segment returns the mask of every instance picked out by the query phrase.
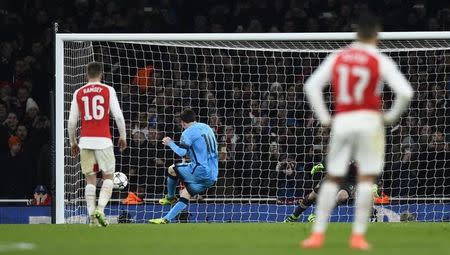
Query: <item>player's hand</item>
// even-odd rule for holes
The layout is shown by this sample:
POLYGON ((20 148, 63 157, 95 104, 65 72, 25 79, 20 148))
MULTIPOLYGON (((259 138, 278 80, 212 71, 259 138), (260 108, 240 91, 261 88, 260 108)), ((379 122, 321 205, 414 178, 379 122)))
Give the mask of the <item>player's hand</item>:
POLYGON ((378 186, 377 184, 373 184, 372 187, 372 193, 374 198, 378 198, 379 197, 378 190, 378 186))
POLYGON ((120 152, 123 152, 127 147, 127 143, 126 139, 119 139, 118 141, 118 145, 120 152))
POLYGON ((76 144, 72 144, 71 146, 71 150, 72 156, 75 156, 73 157, 77 156, 80 150, 79 146, 77 145, 79 144, 74 143, 76 144))
POLYGON ((314 165, 311 170, 311 174, 314 175, 316 173, 321 172, 324 168, 323 164, 321 163, 314 165))
POLYGON ((170 137, 164 137, 162 140, 162 144, 166 146, 168 146, 172 140, 170 137))

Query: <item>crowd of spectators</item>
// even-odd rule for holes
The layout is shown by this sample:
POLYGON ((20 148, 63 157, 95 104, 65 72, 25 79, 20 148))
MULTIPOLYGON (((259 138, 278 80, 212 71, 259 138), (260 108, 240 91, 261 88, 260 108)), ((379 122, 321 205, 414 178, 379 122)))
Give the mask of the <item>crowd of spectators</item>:
MULTIPOLYGON (((318 56, 295 54, 286 58, 281 54, 265 55, 258 51, 203 50, 197 55, 198 49, 149 46, 142 50, 142 61, 127 67, 127 63, 135 57, 114 55, 109 59, 102 59, 109 74, 105 81, 116 87, 127 120, 127 127, 130 147, 118 159, 118 170, 126 172, 130 179, 130 189, 142 196, 162 193, 166 167, 175 161, 174 156, 159 143, 161 137, 167 135, 179 138, 181 128, 177 123, 177 115, 183 107, 193 107, 199 114, 200 120, 211 125, 218 134, 220 157, 220 180, 210 192, 218 195, 299 196, 314 183, 308 172, 312 164, 322 161, 325 154, 329 130, 320 127, 306 104, 301 86, 319 60, 318 56), (146 66, 152 67, 150 87, 142 89, 134 78, 138 69, 146 66), (113 71, 112 58, 117 58, 122 68, 113 71)), ((0 2, 1 37, 0 50, 0 167, 9 182, 0 187, 0 197, 17 198, 31 198, 36 186, 51 187, 51 164, 49 91, 53 86, 53 61, 52 52, 53 22, 57 21, 61 32, 259 32, 288 32, 351 31, 355 17, 370 10, 382 16, 385 31, 446 30, 450 29, 450 11, 439 2, 394 0, 377 1, 321 0, 284 1, 280 0, 204 1, 199 2, 170 0, 125 2, 100 0, 52 1, 32 1, 19 0, 0 2)), ((448 122, 448 89, 450 57, 450 50, 432 51, 433 57, 415 52, 406 58, 396 58, 417 92, 411 110, 397 126, 388 128, 386 171, 383 177, 385 190, 393 195, 420 195, 449 194, 448 172, 449 167, 448 122)), ((96 48, 110 47, 104 44, 96 48)))

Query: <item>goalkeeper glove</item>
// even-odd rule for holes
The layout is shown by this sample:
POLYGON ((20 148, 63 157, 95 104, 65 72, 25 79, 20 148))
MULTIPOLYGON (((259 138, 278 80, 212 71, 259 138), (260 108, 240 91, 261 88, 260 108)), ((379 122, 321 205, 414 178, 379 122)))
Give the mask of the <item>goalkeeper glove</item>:
POLYGON ((378 193, 378 186, 377 184, 373 184, 372 187, 372 193, 374 198, 378 198, 380 197, 378 193))
POLYGON ((313 175, 318 172, 321 172, 324 168, 323 164, 321 163, 317 163, 319 164, 314 165, 311 170, 311 174, 313 175))

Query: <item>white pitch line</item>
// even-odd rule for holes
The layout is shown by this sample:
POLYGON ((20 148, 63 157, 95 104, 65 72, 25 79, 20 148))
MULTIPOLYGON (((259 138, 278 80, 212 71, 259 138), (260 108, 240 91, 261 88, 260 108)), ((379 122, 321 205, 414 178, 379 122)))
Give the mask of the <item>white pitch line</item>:
POLYGON ((36 245, 32 243, 21 242, 17 242, 19 243, 0 244, 0 253, 4 252, 17 251, 30 250, 34 250, 36 247, 36 245))

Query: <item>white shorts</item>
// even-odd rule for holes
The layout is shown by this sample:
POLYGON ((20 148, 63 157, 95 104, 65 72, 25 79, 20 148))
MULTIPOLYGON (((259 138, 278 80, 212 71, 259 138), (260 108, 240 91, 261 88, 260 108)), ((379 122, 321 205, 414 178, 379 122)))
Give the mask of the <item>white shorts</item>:
POLYGON ((352 159, 356 161, 359 175, 378 175, 382 172, 384 165, 385 135, 383 119, 381 114, 377 112, 367 111, 357 111, 359 112, 341 113, 334 117, 330 137, 329 151, 327 157, 327 170, 330 175, 339 177, 343 177, 347 174, 349 162, 352 159))
POLYGON ((99 171, 101 171, 106 174, 113 174, 115 171, 115 158, 113 148, 112 146, 104 149, 80 149, 80 158, 82 173, 86 175, 90 175, 95 174, 99 171))

